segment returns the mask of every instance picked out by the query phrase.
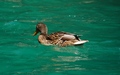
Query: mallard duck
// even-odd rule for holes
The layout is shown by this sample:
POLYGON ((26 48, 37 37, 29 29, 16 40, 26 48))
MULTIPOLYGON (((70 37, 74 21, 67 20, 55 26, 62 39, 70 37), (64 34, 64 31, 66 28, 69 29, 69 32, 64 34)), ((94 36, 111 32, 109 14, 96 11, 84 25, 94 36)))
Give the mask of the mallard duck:
POLYGON ((65 46, 76 45, 80 45, 85 43, 89 41, 87 40, 81 40, 78 36, 78 35, 73 34, 65 32, 56 32, 49 35, 48 35, 47 31, 48 32, 47 26, 43 23, 38 23, 36 26, 36 30, 33 35, 35 36, 36 34, 40 32, 40 34, 38 38, 38 40, 41 44, 46 45, 52 45, 65 46))

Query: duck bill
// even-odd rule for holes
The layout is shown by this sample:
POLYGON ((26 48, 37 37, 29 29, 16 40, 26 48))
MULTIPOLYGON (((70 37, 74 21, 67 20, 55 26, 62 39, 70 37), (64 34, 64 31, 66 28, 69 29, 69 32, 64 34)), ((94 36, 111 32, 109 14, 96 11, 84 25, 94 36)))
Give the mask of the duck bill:
POLYGON ((33 35, 34 36, 39 32, 35 31, 33 35))

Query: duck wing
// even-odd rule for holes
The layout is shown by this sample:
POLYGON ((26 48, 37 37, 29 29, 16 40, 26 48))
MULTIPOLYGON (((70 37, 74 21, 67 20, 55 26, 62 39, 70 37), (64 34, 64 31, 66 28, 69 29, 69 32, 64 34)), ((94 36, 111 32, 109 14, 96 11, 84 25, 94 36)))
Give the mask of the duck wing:
POLYGON ((49 35, 48 36, 49 40, 50 38, 51 44, 62 46, 75 45, 79 45, 83 44, 87 42, 87 40, 81 40, 78 35, 73 34, 65 32, 57 32, 53 33, 49 35))
POLYGON ((48 37, 52 40, 59 40, 57 39, 61 40, 65 40, 63 41, 70 40, 80 40, 78 36, 78 35, 73 34, 65 32, 57 32, 50 34, 48 37))

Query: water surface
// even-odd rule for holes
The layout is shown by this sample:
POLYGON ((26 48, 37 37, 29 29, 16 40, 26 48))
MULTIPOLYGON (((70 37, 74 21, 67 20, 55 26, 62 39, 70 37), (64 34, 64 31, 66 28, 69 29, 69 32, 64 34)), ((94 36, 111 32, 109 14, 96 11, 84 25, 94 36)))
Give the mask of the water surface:
POLYGON ((120 38, 120 1, 118 0, 63 0, 40 0, 42 1, 36 0, 33 1, 29 0, 1 0, 0 3, 0 38, 0 75, 119 75, 120 73, 120 38), (38 43, 37 39, 38 35, 33 37, 32 35, 35 30, 35 27, 38 22, 43 22, 48 26, 49 32, 50 33, 57 31, 64 31, 82 35, 81 39, 89 40, 90 42, 85 44, 81 46, 77 46, 61 47, 63 48, 56 46, 45 46, 38 43))

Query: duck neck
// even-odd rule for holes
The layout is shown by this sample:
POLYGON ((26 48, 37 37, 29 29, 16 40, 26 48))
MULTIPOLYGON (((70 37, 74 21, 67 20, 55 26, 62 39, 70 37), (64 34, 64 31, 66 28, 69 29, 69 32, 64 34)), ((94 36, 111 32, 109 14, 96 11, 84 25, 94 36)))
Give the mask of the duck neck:
POLYGON ((46 26, 45 27, 41 29, 41 35, 43 35, 47 36, 48 30, 46 26))
POLYGON ((40 35, 47 37, 47 34, 45 33, 41 33, 40 35))

